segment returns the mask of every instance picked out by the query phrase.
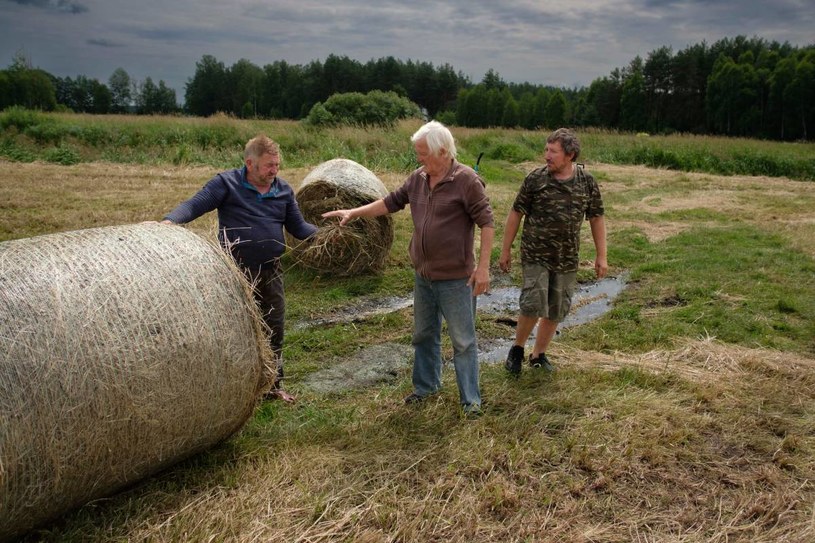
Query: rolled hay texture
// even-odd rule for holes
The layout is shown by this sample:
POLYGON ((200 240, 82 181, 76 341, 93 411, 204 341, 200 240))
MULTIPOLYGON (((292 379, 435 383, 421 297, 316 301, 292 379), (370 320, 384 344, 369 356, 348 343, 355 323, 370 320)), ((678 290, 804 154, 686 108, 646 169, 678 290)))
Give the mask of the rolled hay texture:
POLYGON ((234 434, 251 415, 259 397, 270 385, 274 363, 248 284, 229 256, 213 244, 180 227, 154 223, 83 230, 0 243, 0 541, 16 537, 91 499, 105 496, 211 446, 234 434))
POLYGON ((379 178, 365 167, 351 160, 338 158, 320 164, 306 176, 301 184, 296 196, 301 211, 306 220, 321 227, 318 233, 305 243, 289 238, 292 255, 299 264, 315 270, 345 276, 382 271, 393 241, 393 219, 388 215, 372 218, 357 218, 341 228, 335 219, 324 219, 320 216, 325 212, 341 209, 350 209, 373 202, 387 195, 388 191, 379 178))

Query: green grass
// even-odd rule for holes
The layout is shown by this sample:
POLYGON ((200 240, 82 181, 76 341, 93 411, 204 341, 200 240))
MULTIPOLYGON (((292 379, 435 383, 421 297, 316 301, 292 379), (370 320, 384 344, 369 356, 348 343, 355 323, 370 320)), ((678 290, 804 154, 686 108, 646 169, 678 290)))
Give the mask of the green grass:
POLYGON ((815 353, 815 299, 810 295, 815 289, 815 267, 811 257, 790 250, 782 239, 741 224, 714 228, 695 228, 652 246, 634 233, 628 244, 612 235, 609 259, 630 270, 631 287, 624 293, 607 319, 581 327, 570 338, 582 347, 607 350, 651 350, 676 337, 696 337, 709 335, 729 343, 803 352, 815 353), (598 334, 605 338, 598 344, 598 334))

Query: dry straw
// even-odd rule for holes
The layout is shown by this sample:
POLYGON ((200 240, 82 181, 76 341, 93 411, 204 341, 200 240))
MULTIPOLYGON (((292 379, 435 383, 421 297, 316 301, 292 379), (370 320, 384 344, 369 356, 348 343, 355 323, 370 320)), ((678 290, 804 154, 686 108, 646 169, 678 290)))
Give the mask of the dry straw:
POLYGON ((359 218, 342 227, 338 226, 337 219, 325 220, 321 216, 324 212, 357 207, 377 200, 387 195, 388 191, 378 177, 362 165, 347 159, 334 159, 318 165, 302 182, 297 194, 297 201, 306 220, 321 227, 309 242, 300 243, 290 239, 292 256, 301 265, 318 271, 347 276, 363 273, 382 271, 393 241, 393 221, 389 215, 372 218, 359 218))
POLYGON ((248 420, 260 395, 269 387, 274 364, 249 287, 232 261, 221 249, 181 227, 147 223, 56 234, 0 243, 0 509, 0 540, 13 538, 93 498, 105 496, 229 437, 248 420))
POLYGON ((708 382, 718 380, 726 380, 731 381, 750 373, 783 374, 799 380, 811 381, 815 367, 815 360, 789 352, 767 349, 750 348, 724 343, 713 337, 706 336, 695 339, 680 339, 674 349, 659 349, 640 354, 621 353, 605 354, 597 352, 588 353, 581 350, 561 346, 563 359, 576 366, 614 371, 624 367, 636 368, 657 374, 675 374, 683 378, 697 382, 708 382))

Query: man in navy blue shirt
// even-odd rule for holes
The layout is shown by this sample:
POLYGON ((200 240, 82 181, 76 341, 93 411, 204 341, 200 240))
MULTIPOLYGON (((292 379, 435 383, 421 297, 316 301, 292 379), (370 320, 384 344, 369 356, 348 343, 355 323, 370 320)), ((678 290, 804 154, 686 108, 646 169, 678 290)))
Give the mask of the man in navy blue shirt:
POLYGON ((229 250, 254 287, 254 293, 266 323, 271 331, 270 344, 278 359, 278 374, 273 388, 267 397, 292 403, 296 398, 282 389, 283 368, 282 351, 284 327, 285 303, 283 280, 280 258, 285 249, 284 229, 297 239, 307 239, 317 231, 317 227, 304 220, 289 183, 277 176, 281 160, 278 144, 264 135, 259 135, 245 144, 244 167, 223 172, 216 175, 196 194, 165 216, 163 222, 170 224, 188 223, 206 213, 217 209, 219 222, 218 237, 223 247, 229 250))

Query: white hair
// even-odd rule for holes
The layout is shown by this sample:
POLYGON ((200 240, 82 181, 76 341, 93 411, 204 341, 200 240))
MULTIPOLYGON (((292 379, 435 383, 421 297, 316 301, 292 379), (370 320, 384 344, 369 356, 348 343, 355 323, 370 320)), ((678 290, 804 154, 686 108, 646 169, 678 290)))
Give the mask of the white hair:
POLYGON ((448 157, 454 159, 457 155, 457 151, 453 135, 447 127, 437 121, 431 121, 421 126, 412 136, 410 141, 414 144, 423 139, 425 140, 429 150, 434 155, 439 156, 442 149, 445 149, 448 157))

